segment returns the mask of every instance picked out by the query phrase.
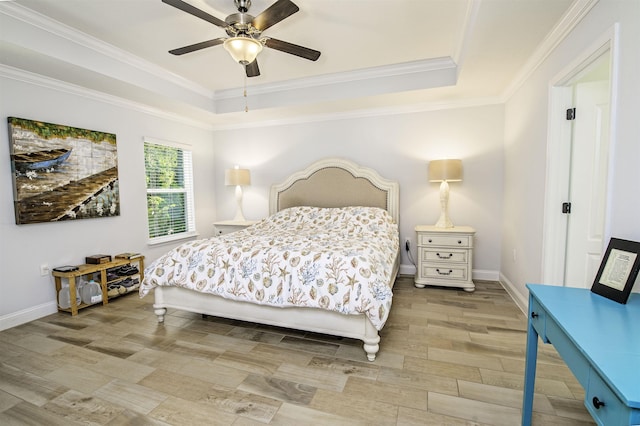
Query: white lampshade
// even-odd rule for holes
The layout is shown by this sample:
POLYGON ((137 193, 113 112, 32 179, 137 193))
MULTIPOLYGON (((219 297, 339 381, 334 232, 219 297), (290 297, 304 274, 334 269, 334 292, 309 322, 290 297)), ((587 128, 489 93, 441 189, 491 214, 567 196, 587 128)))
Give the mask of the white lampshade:
POLYGON ((428 177, 430 182, 441 182, 440 189, 440 197, 441 211, 439 219, 434 226, 441 228, 451 228, 454 226, 449 217, 448 209, 449 191, 449 187, 448 182, 453 182, 462 181, 462 161, 458 159, 444 159, 442 160, 434 160, 429 163, 428 177))
POLYGON ((239 36, 226 39, 223 44, 224 48, 228 51, 235 61, 243 65, 247 65, 253 62, 261 51, 263 47, 261 42, 252 38, 244 36, 239 36))
POLYGON ((429 168, 428 173, 430 182, 439 182, 446 181, 451 182, 458 181, 462 181, 462 161, 459 159, 444 159, 442 160, 434 160, 429 163, 429 168))
POLYGON ((250 176, 250 171, 247 169, 234 168, 232 169, 227 169, 225 172, 225 185, 230 186, 234 186, 238 185, 241 186, 245 186, 250 185, 251 181, 250 176))

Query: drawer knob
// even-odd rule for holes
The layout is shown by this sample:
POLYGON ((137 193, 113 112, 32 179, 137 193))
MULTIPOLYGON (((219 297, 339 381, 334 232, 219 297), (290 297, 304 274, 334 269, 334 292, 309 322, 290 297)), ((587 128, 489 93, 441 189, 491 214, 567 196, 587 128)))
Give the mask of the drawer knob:
POLYGON ((431 242, 434 240, 430 239, 428 241, 429 243, 433 243, 431 242))
POLYGON ((531 312, 531 318, 537 318, 539 315, 535 312, 531 312))
POLYGON ((453 272, 451 269, 447 272, 443 272, 439 270, 441 269, 436 269, 436 272, 441 275, 449 275, 453 272))
POLYGON ((458 244, 462 244, 462 241, 460 240, 458 240, 458 244))
POLYGON ((454 254, 450 253, 447 255, 441 255, 440 253, 436 253, 437 257, 441 259, 450 259, 453 255, 454 254))
POLYGON ((595 409, 599 409, 601 407, 605 406, 605 404, 602 400, 601 402, 598 397, 594 396, 592 400, 593 405, 595 409))

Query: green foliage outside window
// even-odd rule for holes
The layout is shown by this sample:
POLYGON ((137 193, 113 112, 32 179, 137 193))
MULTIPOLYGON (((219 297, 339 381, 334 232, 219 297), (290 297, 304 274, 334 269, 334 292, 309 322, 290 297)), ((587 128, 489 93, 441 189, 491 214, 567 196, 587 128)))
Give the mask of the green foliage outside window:
POLYGON ((181 149, 157 144, 145 143, 145 165, 147 189, 147 198, 149 233, 150 238, 160 237, 188 231, 187 206, 185 183, 185 174, 184 153, 181 149))
POLYGON ((149 237, 154 238, 187 231, 185 204, 185 199, 184 194, 167 194, 151 195, 147 194, 148 211, 149 237))

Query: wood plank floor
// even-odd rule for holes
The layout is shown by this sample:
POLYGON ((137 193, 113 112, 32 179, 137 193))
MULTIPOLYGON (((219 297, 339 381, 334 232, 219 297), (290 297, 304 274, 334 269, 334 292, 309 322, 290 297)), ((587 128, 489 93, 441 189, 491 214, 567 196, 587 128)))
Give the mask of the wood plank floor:
MULTIPOLYGON (((0 424, 5 425, 302 425, 519 425, 526 338, 526 319, 498 282, 478 282, 474 294, 454 289, 414 288, 412 276, 398 278, 391 315, 382 333, 381 349, 375 362, 368 362, 358 341, 196 315, 179 311, 170 311, 164 325, 158 325, 152 309, 152 298, 122 297, 105 306, 83 309, 76 318, 64 312, 0 332, 0 424)), ((551 345, 540 345, 533 422, 538 425, 584 425, 593 423, 582 403, 584 392, 551 345)))

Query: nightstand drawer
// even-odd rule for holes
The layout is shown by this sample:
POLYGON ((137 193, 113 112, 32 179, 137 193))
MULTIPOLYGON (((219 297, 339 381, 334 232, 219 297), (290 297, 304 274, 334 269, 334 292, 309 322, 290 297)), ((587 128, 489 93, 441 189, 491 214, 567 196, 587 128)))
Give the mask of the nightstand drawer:
POLYGON ((467 235, 463 236, 431 235, 419 235, 418 245, 423 246, 432 246, 455 247, 470 247, 470 237, 467 235))
POLYGON ((428 262, 467 263, 469 251, 467 250, 446 250, 448 249, 441 250, 425 249, 421 249, 421 259, 428 262))
POLYGON ((467 266, 450 266, 446 265, 442 266, 430 265, 423 265, 422 270, 422 278, 432 278, 446 280, 467 280, 467 266))

